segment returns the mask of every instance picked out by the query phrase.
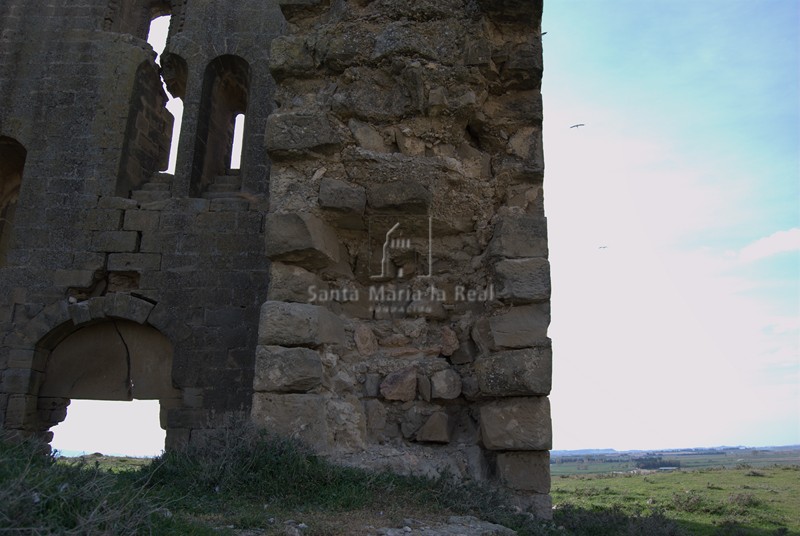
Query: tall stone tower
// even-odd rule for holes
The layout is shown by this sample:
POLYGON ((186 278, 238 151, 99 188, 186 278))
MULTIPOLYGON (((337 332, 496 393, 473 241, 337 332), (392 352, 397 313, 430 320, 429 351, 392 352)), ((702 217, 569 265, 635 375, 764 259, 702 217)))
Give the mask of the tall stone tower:
POLYGON ((296 437, 335 461, 433 475, 446 469, 466 479, 493 480, 515 492, 521 505, 546 517, 549 511, 549 483, 551 347, 548 337, 550 287, 543 199, 540 0, 89 0, 74 2, 4 0, 0 12, 0 428, 50 440, 50 428, 65 418, 70 399, 158 399, 170 450, 202 443, 216 430, 247 419, 275 433, 296 437), (185 103, 175 174, 166 173, 174 119, 166 109, 167 92, 185 103), (146 39, 151 19, 171 14, 168 43, 159 65, 146 39), (240 167, 232 166, 234 123, 245 119, 240 167))

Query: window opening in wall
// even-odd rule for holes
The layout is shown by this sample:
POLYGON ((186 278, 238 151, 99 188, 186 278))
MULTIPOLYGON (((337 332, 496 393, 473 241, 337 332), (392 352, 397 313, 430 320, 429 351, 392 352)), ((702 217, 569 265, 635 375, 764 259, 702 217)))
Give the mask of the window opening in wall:
MULTIPOLYGON (((180 137, 184 106, 181 97, 170 92, 170 87, 165 79, 164 72, 165 67, 162 55, 166 46, 166 42, 172 17, 169 15, 155 17, 151 22, 147 41, 153 48, 157 54, 156 62, 162 70, 162 83, 165 91, 168 96, 168 100, 166 106, 167 110, 173 115, 174 119, 169 155, 168 165, 166 169, 161 171, 174 175, 177 159, 178 144, 180 137)), ((171 91, 175 91, 174 86, 171 91)))
POLYGON ((239 189, 240 185, 231 186, 231 166, 234 161, 234 137, 236 118, 246 114, 249 99, 250 73, 250 66, 243 58, 232 55, 223 55, 211 61, 205 70, 193 160, 190 195, 198 197, 213 191, 218 193, 222 190, 228 192, 239 189))
POLYGON ((16 210, 27 152, 21 144, 12 138, 0 135, 0 266, 4 266, 10 242, 14 217, 16 210))
POLYGON ((72 400, 68 407, 66 420, 51 429, 54 434, 51 444, 63 456, 77 456, 86 454, 101 453, 105 455, 148 457, 160 455, 164 448, 166 432, 159 426, 160 406, 158 400, 108 401, 88 400, 72 400))
POLYGON ((230 170, 240 170, 243 142, 243 138, 245 119, 245 114, 238 114, 235 119, 234 124, 234 132, 230 165, 230 170))

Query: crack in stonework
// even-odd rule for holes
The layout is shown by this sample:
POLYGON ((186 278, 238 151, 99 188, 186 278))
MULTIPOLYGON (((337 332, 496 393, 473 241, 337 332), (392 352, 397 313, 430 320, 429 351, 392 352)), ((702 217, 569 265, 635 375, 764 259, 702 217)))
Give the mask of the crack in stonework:
POLYGON ((127 367, 126 382, 128 397, 129 400, 133 400, 133 396, 132 392, 133 388, 133 382, 131 376, 131 355, 130 350, 121 331, 118 326, 117 322, 112 320, 112 323, 115 329, 119 336, 121 341, 125 348, 126 354, 126 363, 127 367))

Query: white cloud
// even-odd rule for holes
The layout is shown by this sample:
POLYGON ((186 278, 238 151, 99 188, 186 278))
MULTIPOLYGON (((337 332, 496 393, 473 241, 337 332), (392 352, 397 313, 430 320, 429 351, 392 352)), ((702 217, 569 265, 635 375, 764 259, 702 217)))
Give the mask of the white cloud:
POLYGON ((781 253, 796 251, 800 251, 800 228, 792 228, 792 229, 776 232, 769 236, 759 239, 743 248, 739 253, 739 259, 746 262, 750 262, 766 258, 781 253))

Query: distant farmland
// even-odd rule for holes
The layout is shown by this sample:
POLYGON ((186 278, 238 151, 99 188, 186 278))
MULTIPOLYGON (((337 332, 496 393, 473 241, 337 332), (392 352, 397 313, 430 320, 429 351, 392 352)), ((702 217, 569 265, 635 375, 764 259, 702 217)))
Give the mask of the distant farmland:
POLYGON ((744 464, 753 467, 767 467, 775 465, 800 465, 800 446, 770 448, 740 448, 694 449, 655 451, 609 452, 583 451, 574 452, 564 451, 554 451, 551 457, 551 472, 552 476, 569 475, 584 475, 643 470, 656 470, 674 467, 686 470, 725 467, 731 468, 744 464))

